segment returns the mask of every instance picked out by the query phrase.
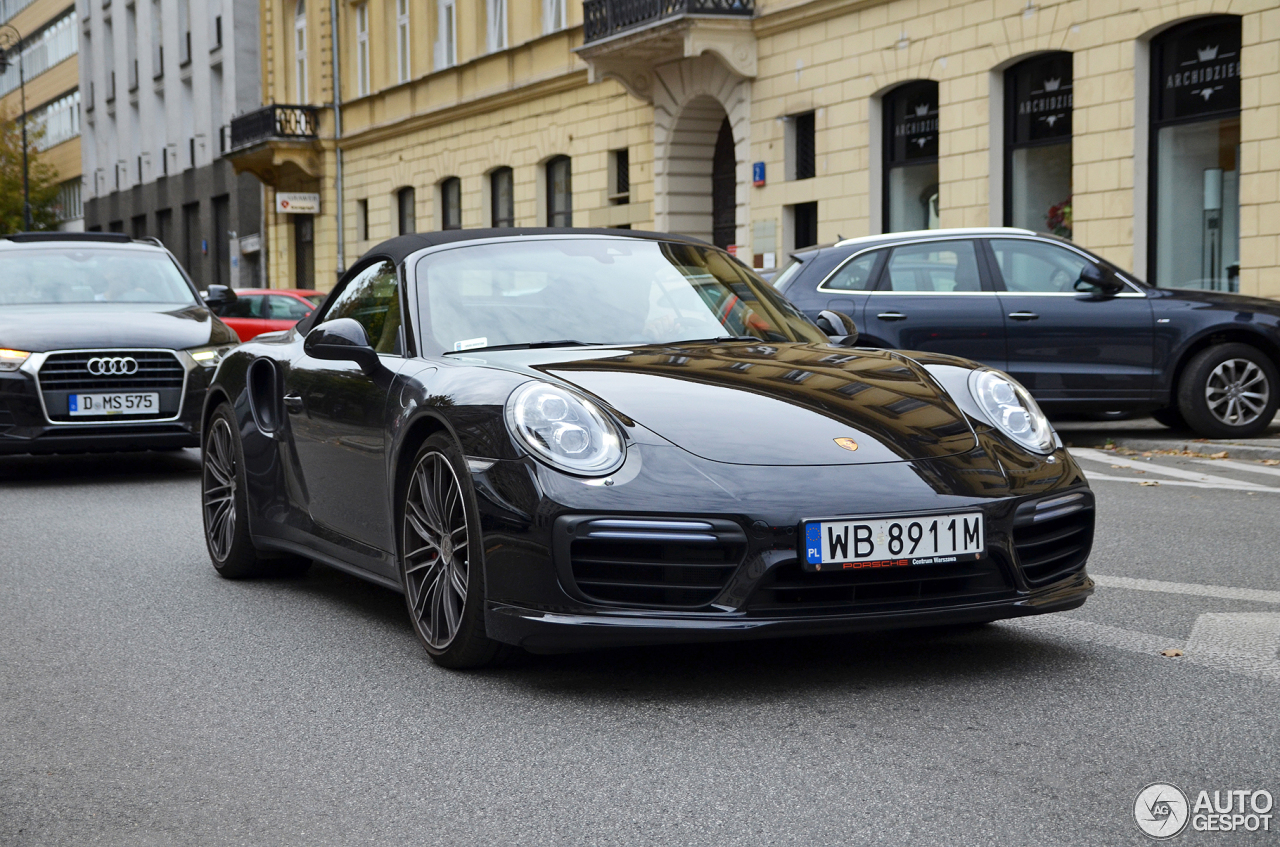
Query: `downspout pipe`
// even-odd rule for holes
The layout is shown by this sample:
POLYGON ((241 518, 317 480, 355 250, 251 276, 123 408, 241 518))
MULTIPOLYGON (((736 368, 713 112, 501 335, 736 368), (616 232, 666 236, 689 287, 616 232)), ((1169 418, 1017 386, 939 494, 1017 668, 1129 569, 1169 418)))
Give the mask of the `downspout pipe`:
POLYGON ((339 280, 345 272, 345 253, 343 152, 340 145, 343 135, 341 105, 341 89, 338 0, 330 0, 332 65, 333 105, 335 133, 337 228, 336 256, 337 264, 337 276, 339 280))

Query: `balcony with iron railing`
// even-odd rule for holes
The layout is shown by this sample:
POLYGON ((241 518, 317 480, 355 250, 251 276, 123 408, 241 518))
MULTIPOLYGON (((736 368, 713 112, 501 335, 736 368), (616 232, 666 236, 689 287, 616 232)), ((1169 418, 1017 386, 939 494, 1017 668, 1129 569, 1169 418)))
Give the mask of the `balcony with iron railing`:
POLYGON ((636 30, 665 20, 689 16, 753 17, 755 10, 755 0, 584 0, 584 45, 636 30))
POLYGON ((313 179, 319 176, 320 163, 319 152, 320 109, 311 106, 273 104, 231 119, 229 143, 224 154, 232 163, 237 172, 252 172, 268 185, 276 185, 281 178, 288 178, 290 173, 313 179))

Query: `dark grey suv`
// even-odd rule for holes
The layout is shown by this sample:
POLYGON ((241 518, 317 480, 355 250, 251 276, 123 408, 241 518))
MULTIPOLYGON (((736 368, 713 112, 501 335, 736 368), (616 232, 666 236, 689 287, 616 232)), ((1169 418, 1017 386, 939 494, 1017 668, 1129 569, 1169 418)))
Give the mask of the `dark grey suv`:
POLYGON ((815 320, 823 309, 845 313, 856 320, 862 345, 954 354, 979 361, 1014 375, 1047 411, 1149 411, 1169 426, 1185 425, 1207 437, 1251 436, 1263 431, 1275 416, 1280 385, 1280 302, 1220 292, 1155 288, 1068 241, 1019 229, 992 228, 899 233, 848 240, 832 246, 797 251, 773 282, 797 306, 815 320))
MULTIPOLYGON (((86 233, 29 233, 0 238, 0 454, 194 447, 200 445, 200 414, 208 383, 221 357, 238 342, 237 335, 212 313, 176 260, 158 241, 131 239, 125 235, 86 233)), ((221 286, 211 286, 210 304, 235 295, 221 286)))

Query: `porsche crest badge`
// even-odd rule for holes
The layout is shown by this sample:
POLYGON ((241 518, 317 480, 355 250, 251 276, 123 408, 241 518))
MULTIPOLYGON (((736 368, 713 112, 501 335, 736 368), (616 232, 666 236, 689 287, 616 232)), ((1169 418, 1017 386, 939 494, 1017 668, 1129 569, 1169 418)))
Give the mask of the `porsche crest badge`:
POLYGON ((851 451, 856 451, 858 448, 858 443, 851 438, 844 437, 834 439, 835 443, 844 449, 851 451))

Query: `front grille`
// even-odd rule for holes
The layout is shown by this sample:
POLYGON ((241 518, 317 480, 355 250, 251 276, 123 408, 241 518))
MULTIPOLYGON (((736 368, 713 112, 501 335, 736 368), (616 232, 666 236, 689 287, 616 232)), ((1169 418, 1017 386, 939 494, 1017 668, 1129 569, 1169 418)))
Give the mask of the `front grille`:
POLYGON ((584 518, 562 518, 557 522, 558 560, 568 564, 566 575, 585 600, 614 605, 692 609, 708 605, 720 593, 746 553, 746 535, 732 520, 707 519, 588 517, 584 518))
POLYGON ((952 606, 998 599, 1012 595, 1012 585, 995 557, 990 555, 977 561, 944 565, 926 565, 887 569, 813 572, 804 570, 798 559, 789 559, 773 568, 758 585, 747 604, 747 611, 761 613, 827 613, 891 611, 952 606))
POLYGON ((1092 546, 1095 514, 1092 496, 1086 492, 1074 492, 1021 505, 1015 514, 1013 536, 1015 550, 1025 578, 1029 584, 1043 584, 1079 571, 1084 565, 1092 546))
POLYGON ((112 350, 108 351, 81 351, 51 354, 40 368, 39 378, 42 391, 98 391, 182 388, 186 370, 173 352, 158 350, 112 350), (96 358, 125 358, 131 358, 137 362, 137 372, 130 375, 96 376, 88 371, 89 360, 96 358))

